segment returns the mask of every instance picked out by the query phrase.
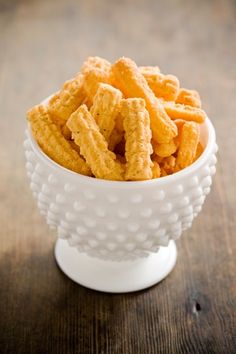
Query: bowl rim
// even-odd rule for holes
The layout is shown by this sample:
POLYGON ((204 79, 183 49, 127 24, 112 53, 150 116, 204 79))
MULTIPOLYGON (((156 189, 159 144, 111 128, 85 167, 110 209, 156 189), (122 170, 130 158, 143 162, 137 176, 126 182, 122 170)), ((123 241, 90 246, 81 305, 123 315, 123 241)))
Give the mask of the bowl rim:
POLYGON ((76 172, 70 170, 62 166, 54 161, 44 153, 34 138, 31 129, 29 121, 28 124, 28 136, 33 151, 41 161, 45 164, 63 174, 69 177, 78 180, 75 182, 88 183, 95 186, 120 188, 121 189, 134 189, 146 187, 155 185, 156 187, 175 182, 177 182, 183 178, 187 177, 192 174, 198 170, 204 165, 206 161, 213 152, 216 141, 216 137, 215 130, 212 123, 207 116, 205 122, 208 132, 208 141, 203 153, 194 163, 180 171, 173 174, 160 178, 153 179, 149 180, 139 181, 117 181, 101 179, 83 175, 76 172))

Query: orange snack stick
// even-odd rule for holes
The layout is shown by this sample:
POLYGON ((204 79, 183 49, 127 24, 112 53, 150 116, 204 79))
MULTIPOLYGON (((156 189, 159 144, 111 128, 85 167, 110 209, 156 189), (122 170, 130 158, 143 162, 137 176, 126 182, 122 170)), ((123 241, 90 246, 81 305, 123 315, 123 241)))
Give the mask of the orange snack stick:
POLYGON ((83 75, 79 75, 75 78, 70 80, 65 83, 60 91, 51 97, 48 104, 48 109, 51 116, 53 120, 57 125, 61 127, 64 125, 71 114, 73 112, 80 106, 85 97, 85 93, 83 89, 83 75))
POLYGON ((86 60, 83 64, 80 71, 85 74, 86 73, 90 71, 96 69, 100 69, 109 72, 111 67, 111 66, 110 62, 103 58, 96 56, 93 57, 91 56, 86 59, 86 60))
POLYGON ((195 122, 186 122, 183 126, 180 139, 180 145, 177 154, 175 171, 178 171, 190 165, 193 161, 196 154, 200 133, 199 129, 199 125, 195 122))
POLYGON ((110 82, 110 74, 111 73, 106 70, 102 69, 93 69, 89 71, 87 71, 84 75, 84 89, 86 94, 88 98, 87 101, 90 106, 92 101, 93 103, 93 99, 98 89, 100 83, 105 83, 109 84, 110 82))
POLYGON ((177 146, 173 138, 169 143, 158 144, 154 142, 153 143, 153 147, 154 151, 158 156, 163 157, 167 157, 171 155, 176 152, 177 148, 177 146))
POLYGON ((149 86, 156 96, 159 97, 163 98, 164 100, 171 101, 176 99, 178 95, 179 89, 179 81, 176 76, 172 75, 165 75, 161 73, 159 73, 161 72, 155 68, 157 67, 151 68, 153 67, 139 67, 140 71, 145 78, 149 86))
POLYGON ((200 157, 204 150, 204 149, 200 142, 199 142, 197 146, 197 148, 196 153, 194 158, 194 162, 200 157))
POLYGON ((161 177, 164 177, 168 175, 168 174, 163 167, 160 168, 161 172, 161 177))
POLYGON ((164 158, 161 163, 161 167, 165 170, 167 174, 172 174, 174 171, 176 162, 176 158, 174 156, 170 156, 165 158, 164 158))
POLYGON ((152 173, 152 177, 153 179, 155 178, 159 178, 161 176, 161 172, 160 165, 155 161, 153 161, 152 173))
POLYGON ((70 144, 63 136, 60 129, 53 121, 46 107, 42 105, 39 105, 30 110, 27 114, 31 127, 32 133, 37 142, 44 152, 53 160, 57 163, 66 168, 78 173, 85 175, 90 175, 91 171, 82 157, 72 148, 70 144))
POLYGON ((201 101, 200 96, 198 92, 194 90, 190 90, 182 88, 180 88, 178 95, 176 99, 176 103, 182 104, 198 108, 201 108, 201 101))
POLYGON ((187 121, 194 121, 198 123, 203 123, 206 117, 206 114, 202 109, 177 103, 171 102, 167 102, 163 101, 163 105, 167 114, 168 114, 171 119, 183 119, 187 121))
POLYGON ((116 159, 116 155, 112 152, 108 150, 108 146, 107 142, 104 137, 101 133, 93 117, 86 107, 86 105, 82 105, 71 115, 67 122, 67 125, 72 132, 72 136, 76 144, 79 145, 81 154, 85 159, 87 163, 90 167, 95 177, 103 179, 114 180, 123 180, 123 169, 121 164, 116 159))
POLYGON ((124 123, 125 137, 126 141, 125 148, 125 155, 127 162, 126 167, 125 180, 146 180, 152 178, 152 168, 153 164, 150 156, 152 153, 151 137, 150 120, 149 115, 145 107, 145 100, 138 98, 129 98, 131 99, 122 100, 121 113, 124 118, 123 125, 124 123))
POLYGON ((182 119, 175 119, 174 122, 177 127, 178 131, 178 135, 180 133, 183 126, 186 121, 182 119))
POLYGON ((93 104, 90 111, 99 127, 101 132, 105 138, 108 142, 111 134, 115 126, 115 119, 118 113, 120 103, 122 96, 121 92, 110 85, 106 84, 99 84, 99 86, 96 94, 94 97, 93 104))
POLYGON ((116 82, 116 87, 120 89, 123 93, 125 97, 139 97, 144 99, 146 103, 146 106, 150 116, 151 126, 153 139, 160 143, 166 143, 170 141, 173 137, 177 135, 177 129, 175 125, 171 120, 165 110, 163 106, 155 96, 152 90, 151 90, 136 64, 131 59, 125 58, 120 58, 116 63, 112 65, 112 72, 115 78, 116 82))

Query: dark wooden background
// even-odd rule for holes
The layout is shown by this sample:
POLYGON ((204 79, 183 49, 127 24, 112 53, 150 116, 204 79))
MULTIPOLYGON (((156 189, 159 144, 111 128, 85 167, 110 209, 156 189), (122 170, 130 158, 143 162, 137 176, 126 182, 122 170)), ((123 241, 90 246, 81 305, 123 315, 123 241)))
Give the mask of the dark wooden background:
POLYGON ((107 353, 111 354, 186 353, 236 353, 236 136, 236 1, 220 0, 211 1, 197 0, 150 1, 114 0, 58 1, 46 0, 0 1, 0 270, 0 353, 107 353), (82 62, 89 55, 101 55, 112 61, 123 55, 132 57, 140 64, 158 64, 164 72, 177 74, 183 86, 199 90, 203 100, 203 105, 215 125, 220 149, 218 166, 213 188, 200 215, 190 230, 186 232, 178 243, 179 256, 176 268, 166 280, 146 291, 123 295, 109 295, 88 290, 72 282, 57 268, 53 254, 56 233, 50 231, 38 212, 30 192, 25 172, 22 145, 26 110, 56 90, 67 79, 77 72, 82 62))

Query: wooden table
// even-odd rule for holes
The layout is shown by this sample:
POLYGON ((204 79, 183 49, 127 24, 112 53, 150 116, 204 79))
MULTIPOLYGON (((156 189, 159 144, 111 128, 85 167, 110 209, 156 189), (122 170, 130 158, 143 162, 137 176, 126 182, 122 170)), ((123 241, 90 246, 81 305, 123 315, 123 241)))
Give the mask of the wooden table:
POLYGON ((0 0, 0 135, 0 233, 0 353, 108 353, 112 354, 185 353, 236 353, 236 347, 236 189, 236 143, 236 97, 236 12, 235 1, 194 1, 180 0, 160 2, 154 0, 148 1, 116 0, 56 1, 4 1, 0 0), (195 88, 200 91, 205 108, 215 125, 219 147, 219 161, 213 187, 202 212, 190 230, 186 232, 178 243, 178 260, 176 268, 166 280, 146 291, 123 295, 111 295, 88 290, 72 282, 57 268, 53 254, 56 234, 50 231, 39 213, 33 200, 25 174, 22 144, 25 126, 25 113, 28 108, 53 92, 68 78, 78 71, 82 61, 89 55, 101 55, 112 61, 122 55, 130 56, 140 64, 158 64, 165 73, 176 73, 184 87, 195 88))

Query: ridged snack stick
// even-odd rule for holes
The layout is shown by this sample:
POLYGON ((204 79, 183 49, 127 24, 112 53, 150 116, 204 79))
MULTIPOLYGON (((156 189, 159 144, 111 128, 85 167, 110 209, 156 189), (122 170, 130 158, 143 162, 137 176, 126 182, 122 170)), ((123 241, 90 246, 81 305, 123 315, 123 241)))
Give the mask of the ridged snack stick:
POLYGON ((196 153, 193 161, 195 162, 201 155, 203 153, 204 149, 200 142, 199 142, 197 146, 196 153))
POLYGON ((90 169, 87 165, 83 158, 72 148, 70 144, 63 136, 59 127, 53 122, 49 113, 46 107, 42 105, 39 105, 30 110, 27 114, 28 119, 31 127, 32 133, 39 145, 46 154, 53 160, 57 163, 66 168, 78 173, 85 175, 91 175, 90 169))
POLYGON ((180 145, 177 154, 175 171, 178 171, 192 164, 193 161, 196 154, 197 148, 199 141, 200 132, 199 129, 199 125, 195 122, 186 122, 183 126, 180 139, 180 145))
POLYGON ((112 132, 115 126, 115 120, 118 113, 122 96, 121 92, 110 85, 101 83, 98 87, 96 94, 94 97, 93 104, 90 110, 90 112, 94 118, 101 132, 105 138, 109 144, 109 139, 112 132))
POLYGON ((196 107, 189 106, 177 103, 171 102, 167 102, 163 101, 163 105, 165 109, 165 110, 171 119, 183 119, 187 121, 194 121, 198 123, 203 123, 206 117, 206 113, 201 109, 196 107))
POLYGON ((179 91, 176 101, 176 103, 178 103, 194 107, 199 108, 201 108, 201 101, 200 96, 198 92, 194 90, 192 90, 181 88, 179 91))
POLYGON ((61 90, 57 93, 49 100, 48 107, 49 112, 53 120, 58 126, 63 127, 71 114, 73 112, 80 106, 85 97, 85 93, 83 88, 83 84, 84 76, 80 74, 75 78, 68 81, 64 84, 61 90))
POLYGON ((96 69, 100 69, 109 72, 111 68, 111 66, 110 62, 103 58, 96 56, 93 57, 91 56, 86 59, 86 60, 83 64, 80 71, 82 72, 80 73, 88 73, 86 72, 96 69))
POLYGON ((93 99, 98 89, 100 83, 105 83, 109 84, 110 82, 110 74, 107 70, 103 69, 97 68, 92 70, 88 71, 84 74, 84 81, 83 85, 87 98, 89 105, 93 104, 93 99))
POLYGON ((136 97, 143 98, 146 103, 146 107, 149 113, 150 117, 152 133, 153 138, 156 142, 161 143, 167 143, 177 135, 177 129, 175 125, 168 116, 163 106, 156 97, 153 92, 148 85, 146 80, 141 73, 135 62, 130 59, 126 58, 120 58, 116 63, 112 65, 112 71, 115 78, 116 86, 118 88, 122 91, 125 97, 136 97))
POLYGON ((72 114, 67 122, 67 125, 72 132, 72 136, 76 144, 79 145, 81 154, 85 159, 87 163, 90 167, 95 177, 103 179, 122 181, 123 179, 123 169, 121 164, 116 159, 116 155, 112 152, 108 150, 108 146, 107 142, 104 137, 101 133, 93 117, 86 107, 86 105, 82 105, 72 114))
POLYGON ((126 143, 125 144, 125 155, 127 162, 126 167, 125 180, 146 180, 152 178, 152 170, 153 164, 150 155, 152 154, 151 135, 150 122, 149 115, 145 107, 145 101, 140 98, 131 98, 122 100, 121 113, 124 118, 123 124, 124 126, 126 143))
POLYGON ((173 138, 169 143, 158 144, 154 142, 153 145, 154 152, 159 156, 162 157, 166 157, 170 156, 175 153, 177 149, 177 145, 174 140, 173 138))
POLYGON ((153 179, 158 178, 161 176, 161 172, 160 165, 155 161, 153 161, 152 173, 152 177, 153 179))
POLYGON ((178 95, 179 89, 179 81, 176 76, 172 75, 165 75, 161 73, 156 69, 151 70, 150 68, 148 71, 146 67, 141 67, 139 68, 141 73, 145 78, 149 86, 154 93, 157 97, 160 97, 168 101, 171 101, 176 99, 178 95))

